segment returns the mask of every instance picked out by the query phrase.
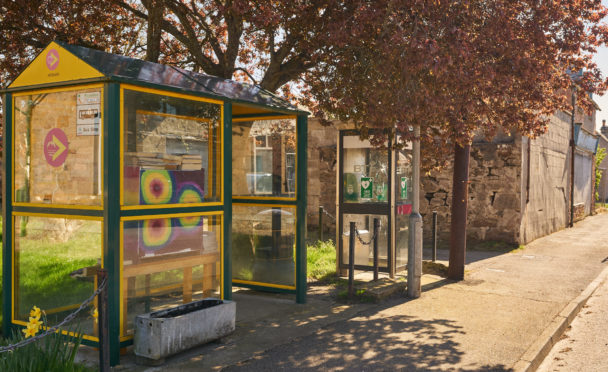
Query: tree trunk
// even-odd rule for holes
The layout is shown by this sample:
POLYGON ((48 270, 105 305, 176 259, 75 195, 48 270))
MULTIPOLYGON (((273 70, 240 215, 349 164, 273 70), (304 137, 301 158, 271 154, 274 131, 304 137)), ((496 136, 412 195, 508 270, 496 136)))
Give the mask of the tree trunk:
POLYGON ((455 280, 463 280, 464 276, 466 245, 466 234, 468 194, 469 157, 470 153, 470 143, 463 147, 455 143, 454 152, 453 185, 452 189, 453 195, 451 209, 450 253, 449 259, 448 278, 455 280))
POLYGON ((160 55, 160 47, 162 28, 161 28, 164 12, 164 0, 150 0, 148 3, 148 12, 147 35, 146 58, 147 61, 158 63, 160 55))

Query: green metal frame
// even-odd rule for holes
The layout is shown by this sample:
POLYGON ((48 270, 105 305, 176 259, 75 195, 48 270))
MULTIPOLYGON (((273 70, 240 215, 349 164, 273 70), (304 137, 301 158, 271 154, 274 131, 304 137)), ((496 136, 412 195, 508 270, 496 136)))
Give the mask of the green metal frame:
POLYGON ((224 215, 224 226, 223 247, 224 251, 223 284, 224 284, 223 293, 224 298, 228 300, 232 300, 232 103, 227 100, 224 104, 224 122, 223 135, 224 139, 223 148, 223 161, 224 159, 223 170, 224 174, 223 181, 224 215))
POLYGON ((103 246, 104 258, 104 266, 108 273, 108 296, 110 360, 111 365, 119 364, 120 357, 120 306, 120 286, 121 282, 120 273, 120 239, 120 160, 119 151, 111 151, 107 149, 120 149, 120 86, 116 83, 110 83, 105 85, 104 94, 104 152, 104 208, 103 212, 104 216, 103 228, 104 232, 103 246))
MULTIPOLYGON (((271 110, 265 114, 238 115, 253 118, 265 116, 297 115, 297 158, 297 191, 296 200, 253 200, 239 199, 234 201, 240 204, 291 205, 297 208, 296 245, 296 290, 268 287, 261 285, 238 285, 265 291, 295 294, 297 303, 306 303, 306 248, 307 138, 307 112, 295 112, 224 99, 223 118, 223 205, 190 207, 120 210, 120 152, 107 149, 120 149, 120 82, 198 97, 218 98, 212 95, 128 79, 94 79, 104 82, 103 133, 103 210, 91 210, 45 207, 12 206, 12 163, 13 159, 12 138, 12 120, 13 116, 12 91, 26 91, 59 86, 72 86, 76 89, 79 85, 90 84, 90 80, 63 82, 55 84, 34 86, 4 91, 4 111, 3 164, 5 177, 3 181, 3 241, 2 245, 3 261, 3 319, 2 328, 4 335, 22 326, 12 324, 12 269, 13 211, 29 213, 49 213, 74 216, 90 216, 103 217, 103 261, 109 277, 109 329, 111 366, 120 363, 120 349, 132 344, 132 340, 120 341, 120 264, 120 218, 130 216, 219 211, 223 211, 223 297, 229 301, 232 297, 232 158, 232 108, 234 103, 271 110)), ((82 344, 96 346, 96 342, 83 339, 82 344)))
POLYGON ((4 173, 2 199, 3 206, 2 211, 3 224, 2 227, 3 237, 2 241, 3 259, 2 265, 3 271, 2 285, 3 289, 3 319, 2 330, 4 335, 11 334, 12 322, 11 316, 12 312, 12 241, 13 226, 12 215, 13 210, 12 201, 12 123, 13 110, 12 94, 8 93, 3 96, 4 108, 3 163, 4 173))
POLYGON ((297 170, 297 204, 296 249, 296 303, 306 303, 307 277, 307 250, 306 241, 307 221, 306 217, 307 197, 307 173, 308 169, 307 160, 307 146, 308 142, 307 131, 307 115, 298 115, 296 128, 297 132, 297 148, 296 152, 297 170))

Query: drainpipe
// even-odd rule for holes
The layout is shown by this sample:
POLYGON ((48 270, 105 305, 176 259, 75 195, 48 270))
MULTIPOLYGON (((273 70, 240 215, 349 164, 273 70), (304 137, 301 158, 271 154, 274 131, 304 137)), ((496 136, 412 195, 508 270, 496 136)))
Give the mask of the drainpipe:
POLYGON ((530 199, 529 195, 530 193, 530 184, 531 168, 530 170, 531 164, 531 158, 530 160, 531 152, 531 138, 527 137, 527 165, 526 186, 526 204, 528 204, 530 199))
POLYGON ((571 133, 570 146, 571 150, 570 179, 570 214, 569 227, 573 227, 574 215, 574 181, 575 151, 575 144, 574 137, 576 102, 576 86, 573 86, 572 91, 572 102, 571 125, 571 133))

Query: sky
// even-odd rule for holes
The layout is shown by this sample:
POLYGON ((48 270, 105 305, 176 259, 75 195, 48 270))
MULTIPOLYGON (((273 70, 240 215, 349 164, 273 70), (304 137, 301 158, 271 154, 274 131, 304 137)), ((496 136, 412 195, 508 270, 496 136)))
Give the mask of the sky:
MULTIPOLYGON (((595 95, 594 99, 598 104, 601 110, 596 113, 596 126, 598 130, 602 123, 602 119, 608 120, 608 91, 603 96, 595 95)), ((608 47, 604 46, 599 49, 594 59, 598 66, 602 72, 604 77, 608 75, 608 47)), ((608 6, 608 0, 602 0, 602 3, 604 6, 608 6)))

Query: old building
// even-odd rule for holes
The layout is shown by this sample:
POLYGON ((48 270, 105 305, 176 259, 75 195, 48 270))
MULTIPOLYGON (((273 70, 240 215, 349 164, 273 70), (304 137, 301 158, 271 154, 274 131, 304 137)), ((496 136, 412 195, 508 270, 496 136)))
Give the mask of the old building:
MULTIPOLYGON (((500 241, 515 244, 523 244, 566 227, 570 220, 570 206, 574 205, 575 221, 593 213, 594 157, 598 136, 594 134, 595 114, 587 115, 577 109, 575 134, 576 146, 574 162, 574 191, 571 199, 571 113, 558 112, 551 117, 548 132, 533 140, 514 134, 502 134, 489 141, 482 137, 476 138, 471 149, 468 221, 467 239, 479 241, 500 241)), ((309 170, 308 222, 311 230, 316 230, 318 223, 318 207, 323 206, 330 214, 335 215, 336 187, 336 139, 340 124, 324 127, 313 119, 309 126, 309 170)), ((449 237, 452 176, 452 169, 448 167, 439 172, 432 172, 422 177, 421 210, 424 220, 425 241, 430 238, 431 217, 434 210, 438 212, 438 228, 440 240, 447 241, 449 237)), ((335 222, 328 216, 323 222, 324 227, 335 232, 335 222)))

